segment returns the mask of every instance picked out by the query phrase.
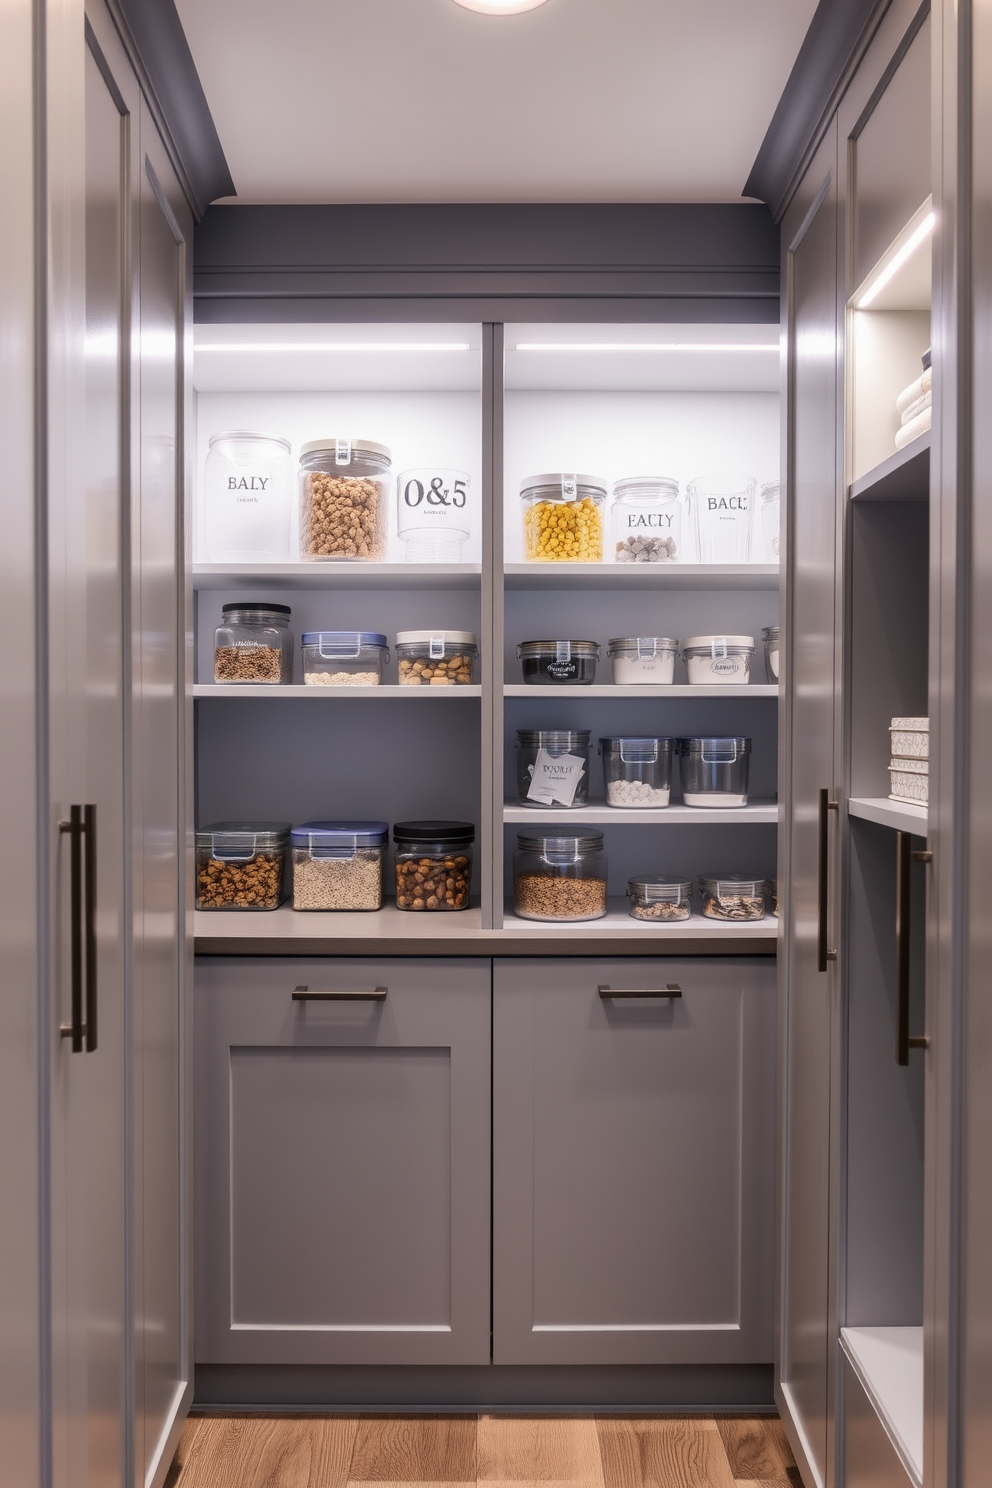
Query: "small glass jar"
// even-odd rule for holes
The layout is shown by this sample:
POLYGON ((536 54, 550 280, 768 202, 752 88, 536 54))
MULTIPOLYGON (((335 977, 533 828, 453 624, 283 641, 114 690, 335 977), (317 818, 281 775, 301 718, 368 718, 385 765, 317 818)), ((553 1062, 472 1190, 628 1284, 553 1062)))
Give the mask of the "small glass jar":
POLYGON ((203 535, 208 563, 284 562, 289 560, 292 499, 291 445, 288 438, 254 431, 226 431, 210 436, 205 470, 203 535))
POLYGON ((476 635, 470 632, 417 630, 398 632, 396 638, 399 684, 406 686, 456 686, 473 684, 475 664, 478 657, 476 635))
POLYGON ((762 634, 767 682, 778 684, 780 673, 779 665, 780 649, 780 627, 776 625, 763 628, 762 634))
POLYGON ((755 479, 749 475, 700 476, 688 483, 687 492, 695 517, 698 559, 699 563, 716 565, 748 563, 751 555, 755 486, 755 479))
POLYGON ((692 880, 673 878, 660 874, 650 874, 633 877, 628 881, 627 894, 629 902, 629 913, 635 919, 657 923, 689 920, 691 911, 692 880))
POLYGON ((557 810, 586 806, 588 799, 590 730, 517 730, 517 783, 519 804, 530 807, 557 810))
POLYGON ((469 503, 472 478, 467 471, 435 466, 402 471, 397 478, 397 534, 404 547, 405 561, 412 563, 462 562, 463 550, 470 537, 471 525, 469 503))
POLYGON ((523 682, 530 685, 585 685, 594 683, 600 652, 598 643, 585 640, 538 640, 521 642, 516 651, 522 665, 523 682))
POLYGON ((300 459, 300 553, 303 560, 385 561, 388 544, 388 511, 391 482, 391 450, 386 446, 371 442, 328 438, 303 444, 300 459))
POLYGON ((292 612, 289 606, 264 602, 235 602, 222 605, 222 623, 214 633, 214 682, 221 684, 291 684, 293 675, 294 636, 288 629, 292 612))
POLYGON ((618 563, 661 563, 679 561, 682 557, 682 504, 679 500, 679 482, 668 476, 626 478, 616 482, 613 488, 614 499, 612 518, 615 547, 613 560, 618 563))
POLYGON ((776 564, 780 562, 780 482, 763 484, 759 494, 757 528, 757 552, 753 555, 758 562, 776 564))
POLYGON ((777 878, 767 880, 767 886, 771 904, 771 913, 775 918, 779 918, 779 883, 777 878))
POLYGON ((739 635, 703 635, 687 638, 683 652, 689 685, 743 685, 748 683, 755 647, 753 636, 739 635))
POLYGON ((383 906, 383 869, 388 833, 388 823, 371 821, 312 821, 293 828, 291 834, 293 873, 293 909, 300 911, 377 911, 383 906))
POLYGON ((522 483, 520 493, 523 509, 525 557, 529 561, 601 562, 603 557, 603 513, 607 492, 606 482, 592 475, 551 473, 532 476, 522 483))
POLYGON ((577 921, 603 918, 607 912, 607 856, 603 848, 603 832, 590 829, 563 829, 552 831, 527 831, 518 833, 518 846, 513 856, 514 913, 521 918, 543 921, 577 921))
POLYGON ((678 739, 683 800, 687 807, 715 808, 741 808, 747 805, 751 740, 745 737, 692 737, 678 739))
POLYGON ((395 868, 398 909, 413 912, 443 912, 464 910, 469 907, 475 830, 473 824, 456 821, 426 820, 394 824, 395 868))
POLYGON ((669 806, 673 739, 665 737, 609 737, 599 739, 603 760, 607 806, 619 808, 663 808, 669 806))
POLYGON ((609 642, 608 653, 612 661, 613 683, 620 685, 671 685, 674 679, 674 665, 679 646, 679 639, 663 637, 612 638, 609 642))
POLYGON ((308 686, 376 686, 381 684, 383 667, 390 657, 386 637, 383 633, 321 631, 304 633, 302 637, 303 682, 308 686))
POLYGON ((195 836, 196 872, 196 908, 200 910, 244 911, 268 911, 277 909, 284 896, 286 857, 290 831, 290 823, 260 821, 256 822, 216 822, 197 830, 195 836))
POLYGON ((733 921, 751 921, 764 919, 767 883, 764 878, 750 879, 734 876, 720 878, 700 877, 699 886, 703 915, 710 918, 733 921))

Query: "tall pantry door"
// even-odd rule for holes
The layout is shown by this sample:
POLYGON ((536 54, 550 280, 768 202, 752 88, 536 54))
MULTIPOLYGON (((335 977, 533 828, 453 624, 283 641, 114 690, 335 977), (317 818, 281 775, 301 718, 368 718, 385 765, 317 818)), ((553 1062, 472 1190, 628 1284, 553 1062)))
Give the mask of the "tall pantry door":
POLYGON ((838 996, 836 949, 836 888, 837 834, 835 738, 838 385, 838 249, 837 132, 835 124, 815 157, 782 227, 785 264, 784 301, 788 345, 786 442, 788 561, 785 594, 785 712, 782 762, 786 804, 782 848, 787 883, 785 952, 780 969, 782 1092, 780 1327, 777 1379, 780 1406, 809 1479, 828 1484, 831 1472, 830 1419, 833 1289, 831 1285, 831 1102, 833 1029, 838 996))

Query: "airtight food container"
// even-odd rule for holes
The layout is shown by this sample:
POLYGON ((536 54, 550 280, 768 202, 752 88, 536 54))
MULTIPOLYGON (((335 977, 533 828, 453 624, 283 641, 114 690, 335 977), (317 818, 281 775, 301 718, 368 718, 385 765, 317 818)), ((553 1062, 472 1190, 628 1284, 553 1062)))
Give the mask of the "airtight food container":
POLYGON ((304 632, 302 640, 303 675, 306 686, 372 686, 381 684, 383 667, 389 656, 386 636, 381 633, 341 631, 304 632))
POLYGON ((690 737, 677 740, 683 799, 685 806, 705 808, 738 808, 746 806, 748 798, 749 766, 752 739, 744 737, 690 737))
POLYGON ((537 640, 522 642, 516 650, 521 663, 524 683, 535 685, 554 685, 591 684, 595 681, 596 668, 600 655, 599 643, 586 640, 537 640))
POLYGON ((623 637, 610 639, 607 652, 612 662, 613 683, 621 685, 669 685, 673 682, 675 661, 679 647, 679 639, 666 637, 623 637))
POLYGON ((292 490, 291 441, 281 436, 254 431, 224 431, 210 436, 205 473, 204 532, 207 560, 214 563, 280 562, 289 560, 292 490))
POLYGON ((585 806, 588 800, 590 730, 517 730, 517 783, 519 804, 528 807, 559 810, 585 806))
POLYGON ((607 805, 620 808, 661 808, 669 806, 673 739, 666 737, 609 737, 599 739, 604 771, 607 805))
POLYGON ((550 473, 531 476, 521 484, 520 496, 523 510, 524 549, 527 561, 570 562, 601 562, 603 557, 603 511, 607 496, 607 482, 599 477, 584 474, 550 473))
POLYGON ((304 561, 346 560, 353 561, 384 561, 388 545, 388 510, 392 484, 390 448, 372 441, 330 437, 303 444, 300 457, 299 490, 300 555, 304 561))
POLYGON ((396 638, 399 684, 407 686, 445 686, 468 685, 474 683, 474 669, 478 651, 475 633, 459 631, 446 631, 417 630, 398 632, 396 638))
POLYGON ((293 909, 301 911, 373 911, 381 908, 383 900, 383 866, 388 836, 388 823, 375 821, 310 821, 293 828, 291 834, 293 873, 293 909))
POLYGON ((704 635, 687 638, 683 653, 686 664, 689 685, 721 685, 748 684, 755 647, 754 637, 745 635, 704 635))
POLYGON ((776 625, 763 628, 762 632, 767 680, 770 684, 779 682, 780 669, 779 665, 780 647, 780 627, 776 625))
POLYGON ((750 879, 734 876, 720 878, 700 877, 699 888, 703 915, 710 918, 734 921, 752 921, 764 918, 768 882, 763 878, 750 879))
POLYGON ((514 910, 519 917, 541 921, 576 921, 602 918, 607 913, 607 857, 603 847, 603 832, 590 828, 521 831, 513 858, 514 910))
POLYGON ((449 912, 469 908, 475 827, 471 823, 445 820, 420 820, 396 823, 393 828, 395 851, 395 872, 398 909, 413 912, 449 912))
POLYGON ((215 630, 214 649, 214 682, 226 685, 272 685, 292 682, 294 639, 289 627, 292 610, 289 606, 267 602, 238 601, 222 605, 222 624, 215 630))
POLYGON ((635 919, 656 923, 683 921, 690 918, 693 883, 691 879, 674 878, 663 874, 648 874, 634 877, 628 881, 627 894, 629 902, 629 913, 635 919))
POLYGON ((277 909, 284 896, 286 856, 290 832, 290 823, 263 821, 221 821, 197 829, 195 836, 196 871, 196 909, 205 910, 244 911, 265 911, 277 909))

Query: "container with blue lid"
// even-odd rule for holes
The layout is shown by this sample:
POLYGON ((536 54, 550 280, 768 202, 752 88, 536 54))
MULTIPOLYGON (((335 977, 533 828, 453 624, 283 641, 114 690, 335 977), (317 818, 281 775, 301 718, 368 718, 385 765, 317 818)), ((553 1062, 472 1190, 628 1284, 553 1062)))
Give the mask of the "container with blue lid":
POLYGON ((382 821, 336 820, 313 820, 294 827, 291 833, 293 872, 293 906, 295 910, 352 911, 379 910, 382 906, 383 868, 389 825, 382 821))
POLYGON ((383 633, 346 631, 310 631, 302 635, 303 677, 306 686, 368 686, 381 684, 384 664, 389 660, 387 638, 383 633))

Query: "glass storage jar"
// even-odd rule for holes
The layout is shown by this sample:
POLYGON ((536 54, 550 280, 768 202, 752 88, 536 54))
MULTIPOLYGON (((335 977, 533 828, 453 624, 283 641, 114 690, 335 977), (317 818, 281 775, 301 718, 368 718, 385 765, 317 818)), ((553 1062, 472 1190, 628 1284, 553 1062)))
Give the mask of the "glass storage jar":
POLYGON ((286 855, 290 831, 290 823, 263 821, 252 822, 222 821, 197 829, 195 836, 196 871, 196 908, 201 910, 256 911, 276 910, 284 897, 286 855))
POLYGON ((300 911, 375 911, 383 906, 383 869, 388 833, 388 823, 375 821, 312 821, 293 828, 291 834, 293 873, 293 909, 300 911))
POLYGON ((706 564, 743 564, 750 560, 755 486, 755 478, 745 475, 700 476, 689 482, 687 489, 690 505, 694 512, 697 543, 698 562, 706 564))
POLYGON ((521 918, 543 921, 574 921, 603 918, 607 912, 607 856, 603 848, 603 832, 583 827, 572 830, 525 831, 518 834, 518 846, 513 856, 514 913, 521 918))
POLYGON ((708 808, 736 808, 747 806, 751 739, 744 737, 692 737, 678 739, 683 800, 686 806, 708 808))
POLYGON ((593 683, 600 654, 598 642, 575 640, 538 640, 521 642, 516 651, 521 662, 524 683, 532 685, 584 685, 593 683))
POLYGON ((397 533, 404 546, 405 561, 413 563, 435 563, 460 562, 471 532, 469 501, 472 477, 466 471, 437 466, 402 471, 397 478, 397 533))
POLYGON ((475 663, 479 655, 475 633, 459 631, 411 630, 398 632, 396 638, 399 684, 407 686, 449 686, 473 684, 475 663))
POLYGON ((391 458, 389 447, 369 441, 328 438, 303 444, 300 459, 300 554, 305 561, 330 560, 385 561, 388 544, 388 516, 391 458))
POLYGON ((691 913, 692 880, 675 878, 662 874, 648 874, 633 877, 628 882, 627 892, 630 915, 636 919, 658 923, 688 920, 691 913))
POLYGON ((682 556, 682 505, 680 501, 678 482, 670 477, 632 477, 617 481, 613 488, 612 520, 614 540, 614 561, 621 563, 656 563, 678 561, 682 556))
POLYGON ((533 476, 522 482, 520 494, 523 508, 525 558, 530 561, 600 562, 603 556, 603 513, 607 492, 606 481, 591 475, 552 473, 533 476))
POLYGON ((518 800, 521 805, 538 808, 564 809, 585 806, 588 800, 590 730, 517 730, 517 778, 518 800))
POLYGON ((289 560, 292 496, 291 446, 288 438, 254 431, 225 431, 210 436, 205 472, 203 536, 207 561, 215 563, 280 562, 289 560))
POLYGON ((755 648, 753 635, 702 635, 688 638, 683 653, 686 664, 688 681, 691 685, 743 685, 749 682, 751 665, 755 648))
POLYGON ((762 633, 767 681, 771 684, 779 682, 780 627, 776 625, 763 628, 762 633))
POLYGON ((673 682, 675 661, 679 646, 679 639, 663 637, 631 637, 610 639, 607 651, 612 661, 613 683, 621 685, 668 685, 673 682))
POLYGON ((612 807, 627 808, 661 808, 669 806, 673 739, 665 737, 607 737, 599 739, 603 760, 607 804, 612 807))
POLYGON ((764 919, 767 883, 764 878, 750 879, 734 876, 720 878, 700 877, 699 886, 703 915, 710 918, 735 921, 748 921, 764 919))
POLYGON ((754 555, 757 562, 777 564, 780 560, 780 482, 762 484, 759 495, 757 525, 757 551, 754 555))
POLYGON ((288 629, 292 611, 289 606, 265 602, 235 602, 222 605, 222 623, 214 633, 214 682, 222 684, 292 684, 294 637, 288 629))
POLYGON ((398 823, 393 826, 397 905, 400 910, 416 912, 457 911, 469 908, 475 828, 472 824, 458 821, 425 820, 398 823))
POLYGON ((304 633, 302 637, 303 682, 309 686, 375 686, 381 684, 383 666, 389 659, 387 639, 383 633, 318 631, 304 633))

